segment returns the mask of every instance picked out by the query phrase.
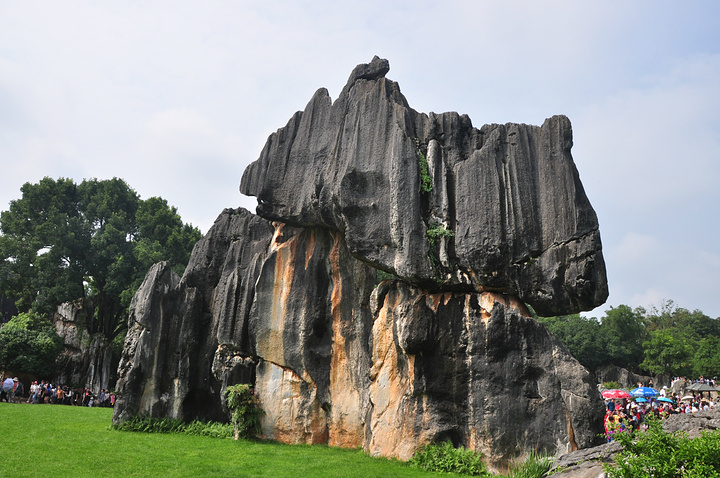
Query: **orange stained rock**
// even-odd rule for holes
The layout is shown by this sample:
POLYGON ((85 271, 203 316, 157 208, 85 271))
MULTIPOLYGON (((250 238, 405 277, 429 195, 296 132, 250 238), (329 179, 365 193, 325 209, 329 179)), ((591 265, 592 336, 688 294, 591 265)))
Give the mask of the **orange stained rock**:
POLYGON ((496 303, 501 303, 507 308, 514 310, 521 315, 525 317, 532 317, 526 305, 516 297, 494 292, 482 292, 480 295, 480 304, 482 311, 482 317, 484 321, 490 318, 491 313, 494 308, 496 303))
POLYGON ((447 305, 447 304, 453 296, 453 293, 448 291, 449 292, 437 293, 426 293, 426 302, 428 306, 433 312, 437 312, 437 309, 442 301, 442 305, 447 305))
POLYGON ((342 331, 344 321, 352 321, 352 317, 344 318, 342 314, 343 310, 341 306, 343 284, 340 265, 340 251, 343 246, 341 235, 333 232, 333 247, 330 254, 333 287, 331 294, 331 306, 333 338, 330 372, 330 387, 333 404, 328 421, 329 433, 329 445, 343 447, 357 447, 362 445, 364 437, 362 418, 362 400, 356 384, 352 382, 352 369, 357 365, 350 362, 347 354, 346 341, 342 331))
MULTIPOLYGON (((260 333, 257 342, 258 354, 269 360, 284 365, 284 350, 283 333, 287 311, 287 303, 293 284, 295 256, 297 252, 298 242, 294 237, 285 242, 273 242, 271 248, 276 255, 273 284, 272 303, 267 328, 260 333)), ((284 224, 277 224, 275 238, 281 237, 284 224)))
POLYGON ((371 439, 367 451, 374 456, 393 456, 408 460, 414 451, 417 440, 413 433, 412 425, 408 419, 422 412, 418 410, 409 410, 407 398, 413 396, 414 356, 406 356, 407 368, 405 372, 398 366, 399 358, 393 331, 394 310, 403 299, 401 294, 387 294, 383 306, 379 311, 372 330, 373 340, 370 399, 373 404, 373 411, 370 419, 371 439))
POLYGON ((273 252, 277 250, 283 243, 282 239, 283 237, 283 229, 286 224, 279 222, 274 222, 271 224, 275 227, 273 236, 270 242, 270 251, 273 252))
POLYGON ((306 239, 305 250, 305 271, 308 268, 309 262, 313 255, 315 247, 316 241, 316 235, 314 230, 308 230, 308 235, 306 239))
POLYGON ((327 443, 328 438, 325 413, 322 409, 316 397, 316 385, 309 376, 301 377, 289 368, 285 368, 273 363, 265 362, 263 366, 258 369, 258 374, 256 378, 256 390, 262 407, 265 412, 261 420, 261 424, 264 437, 286 443, 303 443, 312 444, 327 443))

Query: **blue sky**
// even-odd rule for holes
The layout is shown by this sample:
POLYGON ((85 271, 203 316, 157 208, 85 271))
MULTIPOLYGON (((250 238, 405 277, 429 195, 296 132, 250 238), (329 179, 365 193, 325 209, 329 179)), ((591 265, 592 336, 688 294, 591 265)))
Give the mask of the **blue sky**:
POLYGON ((283 126, 295 111, 303 109, 317 88, 326 87, 335 99, 353 67, 377 55, 390 60, 389 78, 397 81, 413 109, 424 112, 458 111, 469 115, 475 125, 511 122, 537 124, 555 114, 567 114, 574 126, 574 158, 590 201, 598 213, 610 288, 609 302, 589 315, 600 316, 608 306, 658 307, 665 301, 720 317, 720 212, 720 1, 614 1, 491 1, 253 1, 53 2, 0 2, 0 210, 19 195, 20 185, 49 176, 75 179, 123 177, 143 198, 160 195, 176 206, 184 219, 206 231, 223 208, 243 206, 254 211, 255 199, 242 197, 237 190, 244 167, 257 158, 268 134, 283 126))

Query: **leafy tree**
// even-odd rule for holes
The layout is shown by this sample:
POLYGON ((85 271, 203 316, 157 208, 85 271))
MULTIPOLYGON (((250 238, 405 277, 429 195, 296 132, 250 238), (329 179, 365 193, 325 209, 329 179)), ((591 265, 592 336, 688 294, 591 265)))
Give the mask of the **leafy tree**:
POLYGON ((645 359, 642 365, 645 370, 654 373, 665 373, 684 376, 717 375, 720 370, 717 346, 720 342, 720 324, 717 319, 712 319, 698 310, 691 312, 686 309, 676 307, 672 301, 665 301, 660 308, 654 308, 646 318, 650 340, 644 344, 645 359))
POLYGON ((141 199, 122 179, 100 180, 84 180, 79 186, 69 179, 54 180, 46 177, 36 184, 27 183, 21 187, 22 198, 11 202, 9 210, 0 213, 0 293, 14 299, 19 312, 34 311, 41 314, 51 314, 60 303, 82 299, 90 312, 87 326, 89 333, 101 333, 109 343, 126 329, 127 307, 151 263, 168 259, 176 271, 182 273, 195 243, 202 235, 198 229, 182 223, 176 209, 160 198, 141 199))
POLYGON ((90 233, 79 210, 77 189, 71 180, 61 179, 57 181, 46 178, 34 185, 27 183, 21 187, 23 200, 11 201, 10 210, 0 213, 0 228, 3 234, 0 238, 0 249, 3 277, 0 277, 0 287, 7 296, 15 299, 18 310, 22 312, 32 309, 40 313, 50 313, 57 304, 66 300, 83 297, 84 263, 90 244, 90 233))
POLYGON ((616 308, 610 308, 601 320, 602 328, 601 340, 605 342, 608 362, 619 367, 637 370, 643 358, 643 341, 645 337, 645 326, 643 320, 644 309, 640 308, 633 310, 628 305, 621 305, 616 308))
POLYGON ((583 317, 578 314, 565 316, 538 318, 550 331, 554 335, 566 345, 572 354, 583 366, 593 371, 599 366, 607 363, 607 351, 605 347, 605 342, 601 337, 601 325, 596 319, 583 317))
POLYGON ((695 378, 700 376, 709 377, 717 376, 720 372, 720 337, 710 336, 699 341, 695 350, 693 361, 693 372, 695 378))
POLYGON ((40 376, 49 377, 53 374, 56 360, 62 348, 62 341, 49 321, 36 314, 30 313, 22 313, 14 317, 8 322, 0 327, 0 369, 24 372, 40 376))
POLYGON ((599 321, 593 318, 587 319, 577 315, 554 317, 536 318, 567 346, 570 351, 584 366, 592 371, 603 365, 611 364, 641 373, 666 374, 681 376, 717 376, 720 372, 720 320, 710 318, 698 310, 692 311, 676 307, 672 301, 666 301, 658 308, 652 308, 649 312, 642 308, 632 309, 626 305, 611 307, 599 321))
POLYGON ((692 368, 693 348, 687 338, 674 334, 669 330, 657 330, 650 333, 649 340, 643 343, 645 357, 641 365, 642 369, 657 375, 669 374, 676 376, 691 376, 692 368))

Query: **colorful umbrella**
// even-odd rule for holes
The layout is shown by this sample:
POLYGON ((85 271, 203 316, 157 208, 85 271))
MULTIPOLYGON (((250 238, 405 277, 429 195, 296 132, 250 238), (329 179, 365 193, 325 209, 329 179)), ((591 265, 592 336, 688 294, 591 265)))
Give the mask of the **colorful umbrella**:
POLYGON ((630 394, 635 397, 641 397, 646 398, 651 397, 655 397, 659 395, 659 393, 656 389, 649 387, 640 387, 630 391, 630 394))
POLYGON ((648 401, 644 398, 640 397, 638 398, 636 398, 635 401, 638 402, 643 403, 648 401))
POLYGON ((606 390, 601 393, 602 397, 608 399, 624 399, 631 398, 631 395, 627 392, 623 390, 615 389, 609 389, 611 390, 606 390))
POLYGON ((657 400, 660 401, 671 403, 674 403, 674 400, 671 399, 666 397, 661 397, 657 400))

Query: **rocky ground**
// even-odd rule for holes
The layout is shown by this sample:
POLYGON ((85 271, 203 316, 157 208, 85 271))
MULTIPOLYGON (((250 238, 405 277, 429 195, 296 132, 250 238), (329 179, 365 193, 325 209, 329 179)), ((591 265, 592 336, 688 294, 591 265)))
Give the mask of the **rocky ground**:
MULTIPOLYGON (((576 451, 561 456, 551 470, 563 470, 552 474, 553 478, 605 478, 603 463, 612 463, 616 454, 622 451, 622 447, 618 442, 613 442, 594 447, 576 451)), ((670 416, 664 423, 663 427, 668 432, 682 432, 687 434, 688 438, 698 438, 702 431, 720 429, 720 407, 716 407, 713 411, 690 414, 679 414, 670 416)))

